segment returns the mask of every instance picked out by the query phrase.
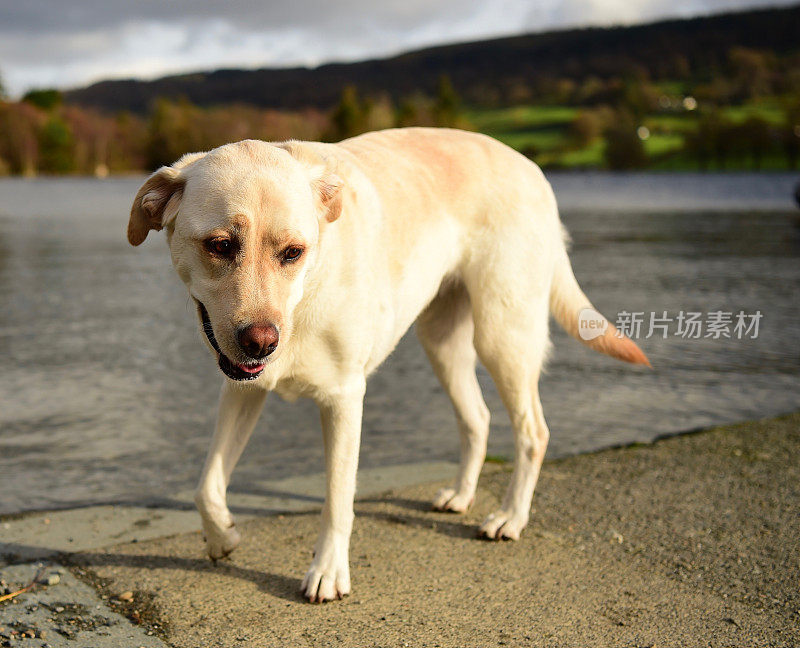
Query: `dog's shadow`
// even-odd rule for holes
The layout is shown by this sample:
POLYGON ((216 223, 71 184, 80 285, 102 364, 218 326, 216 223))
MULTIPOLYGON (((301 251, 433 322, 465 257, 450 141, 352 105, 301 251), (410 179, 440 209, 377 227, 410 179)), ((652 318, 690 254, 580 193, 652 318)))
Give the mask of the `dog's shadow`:
POLYGON ((263 592, 291 602, 300 602, 304 601, 301 591, 301 580, 274 573, 241 567, 228 559, 213 561, 207 558, 193 558, 146 554, 124 554, 89 552, 76 552, 65 557, 63 561, 69 565, 92 569, 107 567, 126 567, 136 569, 177 569, 194 572, 228 576, 253 583, 263 592))
MULTIPOLYGON (((355 502, 356 519, 366 517, 431 530, 455 538, 479 537, 475 521, 466 522, 459 513, 435 511, 428 499, 413 499, 387 495, 373 497, 357 498, 355 502), (372 506, 381 504, 390 506, 417 514, 415 515, 399 512, 375 511, 372 506)), ((313 515, 319 511, 305 511, 291 512, 269 509, 231 505, 229 510, 238 515, 250 515, 259 518, 280 514, 288 516, 313 515)), ((247 495, 266 495, 305 500, 311 502, 322 504, 325 500, 321 497, 303 496, 285 492, 244 489, 235 492, 247 495)))
MULTIPOLYGON (((62 556, 65 563, 91 569, 107 567, 124 567, 141 570, 176 569, 204 574, 222 575, 254 583, 262 592, 293 603, 306 601, 301 592, 301 578, 288 577, 277 573, 247 568, 237 565, 234 558, 212 561, 207 558, 142 554, 108 553, 83 551, 62 556)), ((432 511, 430 502, 403 498, 384 497, 364 499, 357 502, 356 517, 369 518, 397 525, 404 525, 454 538, 469 539, 478 539, 476 527, 472 524, 460 521, 442 519, 451 515, 432 511), (370 509, 372 504, 388 504, 415 514, 370 509)), ((307 516, 309 512, 284 514, 288 516, 307 516)))
MULTIPOLYGON (((301 578, 288 577, 281 574, 242 567, 236 564, 235 560, 225 559, 214 562, 207 558, 145 554, 107 553, 100 551, 78 551, 59 555, 58 559, 65 564, 90 569, 101 569, 105 567, 124 567, 142 570, 175 569, 202 574, 217 574, 252 582, 263 592, 290 602, 301 602, 305 600, 301 592, 301 578)), ((356 503, 356 518, 369 518, 394 525, 406 526, 459 539, 480 539, 474 521, 467 521, 455 514, 438 512, 431 509, 430 501, 388 496, 358 499, 356 503), (393 510, 376 510, 375 507, 389 505, 393 510)), ((5 544, 2 545, 3 554, 9 557, 27 555, 34 547, 5 544)), ((274 511, 248 510, 248 514, 255 515, 262 521, 272 516, 274 511)), ((283 513, 287 517, 315 515, 316 512, 283 513)))
POLYGON ((356 503, 356 518, 362 518, 366 517, 396 524, 405 525, 445 535, 452 538, 471 539, 480 539, 477 528, 473 521, 465 521, 462 515, 451 512, 434 511, 429 500, 418 500, 399 497, 383 496, 383 497, 359 499, 356 503), (388 504, 394 507, 415 513, 415 514, 388 511, 376 511, 371 509, 371 505, 388 504))

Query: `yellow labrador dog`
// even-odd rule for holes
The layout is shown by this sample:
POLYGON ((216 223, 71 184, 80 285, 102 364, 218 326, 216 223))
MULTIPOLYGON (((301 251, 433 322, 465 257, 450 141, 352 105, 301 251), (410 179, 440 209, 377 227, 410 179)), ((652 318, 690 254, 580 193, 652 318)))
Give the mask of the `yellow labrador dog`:
MULTIPOLYGON (((492 539, 517 539, 528 521, 533 493, 549 436, 536 387, 548 347, 548 313, 579 340, 579 312, 591 306, 573 275, 553 193, 539 169, 522 155, 488 137, 456 130, 413 128, 369 133, 337 144, 245 141, 186 156, 150 176, 134 199, 127 231, 130 244, 141 245, 150 230, 165 230, 174 266, 195 302, 204 334, 225 376, 215 433, 195 498, 203 521, 208 553, 213 560, 229 554, 241 541, 225 499, 231 473, 258 419, 268 390, 288 399, 311 397, 321 410, 327 481, 321 528, 311 565, 301 586, 310 601, 331 600, 351 592, 348 558, 366 378, 382 363, 412 323, 454 407, 462 440, 461 468, 454 484, 435 495, 434 508, 462 513, 471 505, 485 454, 490 417, 475 376, 476 354, 492 375, 513 423, 516 449, 513 475, 502 506, 483 521, 479 532, 492 539)), ((648 364, 639 348, 603 320, 604 332, 585 342, 592 348, 628 362, 648 364)))

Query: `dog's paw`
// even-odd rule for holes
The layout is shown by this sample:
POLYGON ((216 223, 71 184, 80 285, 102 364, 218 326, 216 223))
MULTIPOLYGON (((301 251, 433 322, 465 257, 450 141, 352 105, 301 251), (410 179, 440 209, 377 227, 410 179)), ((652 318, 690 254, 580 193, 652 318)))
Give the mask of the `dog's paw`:
POLYGON ((479 535, 486 538, 496 540, 518 540, 522 531, 528 523, 528 515, 522 515, 507 511, 499 510, 488 515, 479 528, 479 535))
POLYGON ((473 502, 473 495, 469 493, 462 493, 458 492, 453 488, 442 488, 437 493, 433 502, 433 509, 439 511, 447 511, 459 513, 463 513, 467 511, 473 502))
POLYGON ((241 536, 232 522, 231 526, 226 529, 221 529, 218 527, 209 525, 204 527, 204 536, 206 544, 206 549, 210 558, 215 561, 229 555, 233 550, 237 548, 241 540, 241 536))
POLYGON ((347 543, 337 542, 322 543, 322 549, 316 552, 315 556, 301 586, 302 594, 312 602, 322 602, 342 598, 350 593, 350 578, 347 554, 347 543))

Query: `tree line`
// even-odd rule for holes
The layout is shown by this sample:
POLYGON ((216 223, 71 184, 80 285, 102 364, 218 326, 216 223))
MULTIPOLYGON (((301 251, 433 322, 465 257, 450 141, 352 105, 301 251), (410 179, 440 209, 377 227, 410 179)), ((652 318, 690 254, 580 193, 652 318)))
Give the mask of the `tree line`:
POLYGON ((397 106, 386 96, 363 98, 353 86, 344 87, 339 103, 332 109, 325 111, 315 108, 293 111, 272 110, 243 105, 231 105, 201 108, 184 99, 157 99, 146 116, 123 111, 111 116, 92 109, 65 104, 58 90, 40 90, 29 92, 19 101, 0 101, 0 175, 75 174, 104 175, 150 170, 173 162, 186 152, 208 150, 228 142, 251 138, 272 141, 292 139, 336 141, 370 130, 413 125, 470 127, 461 116, 459 99, 447 77, 442 77, 437 95, 430 98, 418 92, 397 106))
MULTIPOLYGON (((66 103, 61 92, 52 89, 30 91, 19 101, 3 101, 0 85, 0 175, 73 174, 109 174, 151 170, 177 159, 186 152, 210 149, 228 142, 249 138, 276 141, 291 139, 336 141, 372 130, 402 126, 446 126, 472 129, 470 109, 447 74, 441 74, 432 95, 417 90, 395 101, 389 93, 363 93, 353 84, 342 88, 337 103, 329 109, 310 107, 297 110, 278 110, 239 103, 202 107, 182 98, 158 98, 144 115, 122 110, 114 114, 66 103)), ((800 64, 794 68, 768 51, 734 47, 728 53, 723 73, 711 79, 656 82, 642 69, 625 76, 602 78, 589 76, 578 83, 568 78, 559 79, 539 98, 520 84, 510 105, 564 106, 576 113, 560 134, 560 151, 581 151, 602 144, 602 157, 584 165, 620 169, 657 167, 709 169, 746 168, 797 168, 800 157, 800 64), (680 146, 656 152, 645 143, 650 134, 663 137, 665 127, 680 146), (759 108, 770 104, 770 114, 759 108), (738 110, 741 118, 730 117, 738 110)), ((518 146, 522 153, 546 167, 560 164, 533 145, 518 146)), ((533 125, 530 130, 552 128, 547 124, 533 125)))

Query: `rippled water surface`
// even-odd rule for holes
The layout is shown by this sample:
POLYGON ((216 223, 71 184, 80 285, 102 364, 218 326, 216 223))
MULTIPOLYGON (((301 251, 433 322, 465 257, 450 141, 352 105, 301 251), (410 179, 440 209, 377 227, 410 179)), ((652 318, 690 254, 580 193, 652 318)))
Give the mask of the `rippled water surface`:
MULTIPOLYGON (((155 499, 195 485, 210 436, 221 375, 199 339, 197 319, 171 266, 163 236, 152 236, 142 247, 133 250, 123 237, 130 203, 141 178, 104 180, 78 179, 0 180, 0 348, 4 369, 0 377, 0 513, 97 501, 155 499)), ((786 174, 674 175, 618 175, 598 174, 550 175, 573 241, 572 261, 580 283, 597 307, 613 320, 619 311, 763 312, 758 339, 640 339, 655 368, 642 371, 591 352, 554 327, 554 353, 540 390, 552 435, 549 456, 564 455, 719 423, 775 414, 800 408, 800 262, 800 214, 790 198, 796 177, 786 174)), ((367 466, 457 458, 458 440, 450 407, 412 333, 368 384, 361 463, 367 466)), ((234 490, 257 492, 261 481, 322 470, 322 451, 317 413, 310 402, 287 404, 272 396, 232 481, 234 490)), ((480 377, 493 417, 490 453, 509 457, 513 442, 508 421, 489 378, 481 369, 480 377)))

